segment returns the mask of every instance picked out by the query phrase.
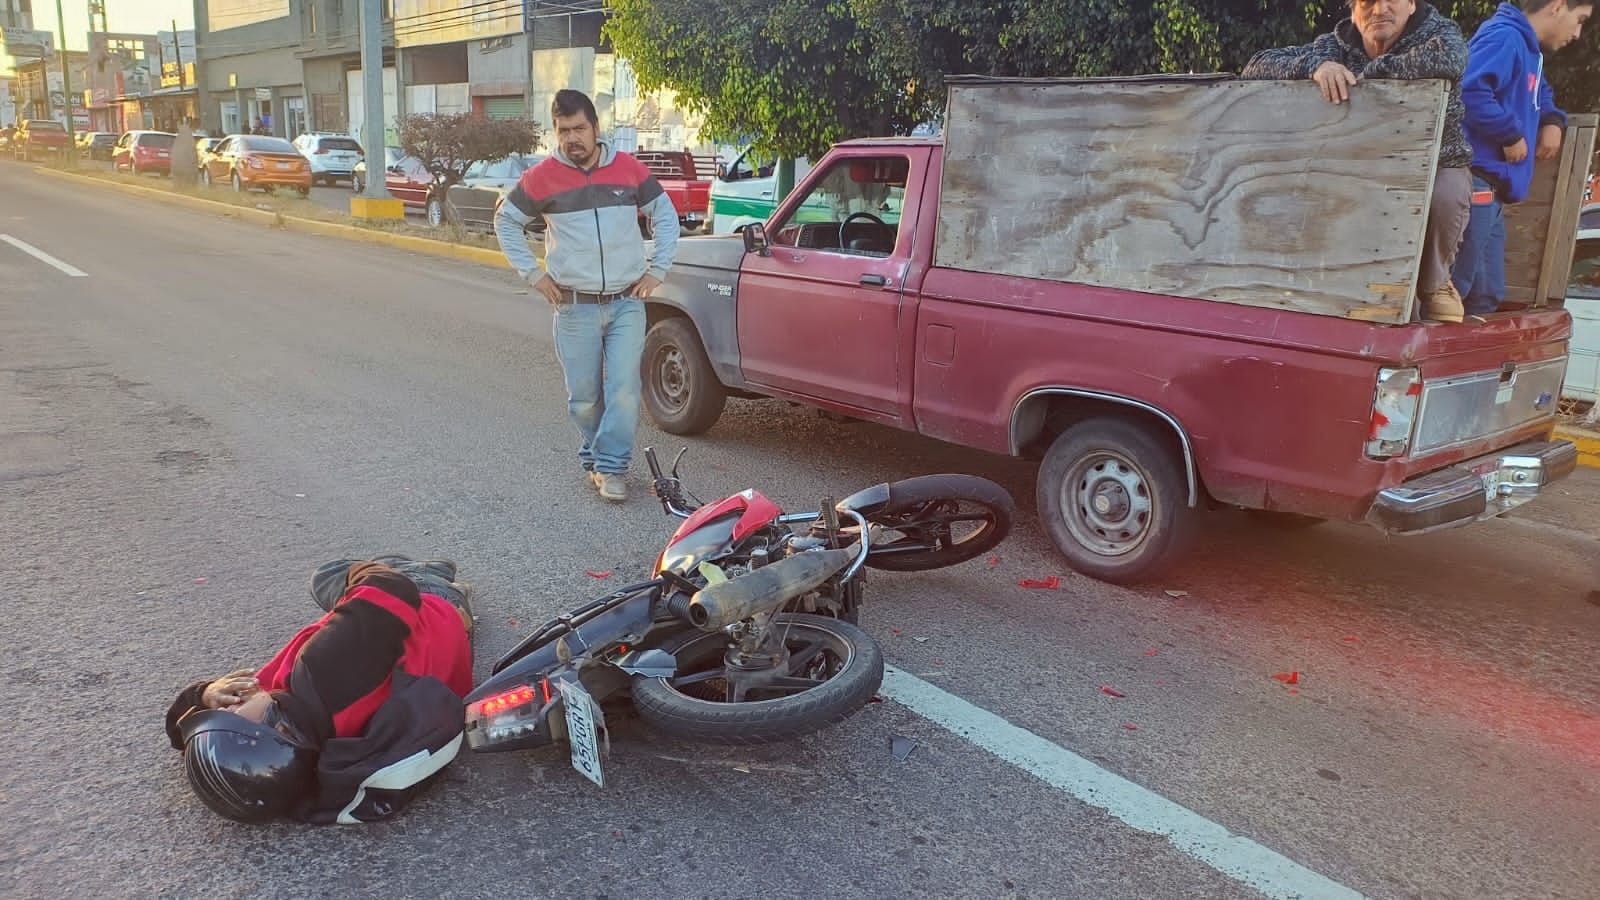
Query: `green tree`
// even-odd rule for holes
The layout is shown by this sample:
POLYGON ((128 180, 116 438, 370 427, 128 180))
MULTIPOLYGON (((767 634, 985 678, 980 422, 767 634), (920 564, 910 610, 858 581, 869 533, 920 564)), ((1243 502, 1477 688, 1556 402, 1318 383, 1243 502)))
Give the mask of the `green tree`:
MULTIPOLYGON (((898 134, 941 115, 945 99, 943 79, 948 73, 1011 76, 1110 76, 1173 72, 1237 71, 1260 48, 1306 43, 1349 14, 1344 0, 999 0, 981 4, 963 0, 614 0, 606 32, 619 53, 632 60, 642 89, 673 88, 681 101, 705 115, 708 136, 725 141, 752 140, 783 155, 816 155, 833 142, 851 137, 898 134)), ((1600 27, 1594 27, 1575 46, 1552 56, 1547 69, 1559 100, 1568 111, 1600 110, 1600 27)), ((1495 0, 1439 0, 1438 7, 1470 32, 1495 9, 1495 0)))
POLYGON ((530 153, 541 138, 538 125, 531 121, 494 119, 466 114, 427 114, 404 114, 397 118, 398 142, 404 152, 420 161, 434 178, 428 199, 445 196, 450 186, 460 182, 468 168, 475 163, 500 160, 514 153, 530 153))

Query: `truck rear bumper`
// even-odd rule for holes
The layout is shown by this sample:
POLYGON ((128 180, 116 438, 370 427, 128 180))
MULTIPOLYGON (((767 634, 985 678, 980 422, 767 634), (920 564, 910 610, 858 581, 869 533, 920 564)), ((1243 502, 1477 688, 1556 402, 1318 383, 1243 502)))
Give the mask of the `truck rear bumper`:
POLYGON ((1577 448, 1570 440, 1530 441, 1487 456, 1480 457, 1405 481, 1400 485, 1380 492, 1366 515, 1367 522, 1388 534, 1416 534, 1460 526, 1497 516, 1534 499, 1543 487, 1570 474, 1577 467, 1577 448))

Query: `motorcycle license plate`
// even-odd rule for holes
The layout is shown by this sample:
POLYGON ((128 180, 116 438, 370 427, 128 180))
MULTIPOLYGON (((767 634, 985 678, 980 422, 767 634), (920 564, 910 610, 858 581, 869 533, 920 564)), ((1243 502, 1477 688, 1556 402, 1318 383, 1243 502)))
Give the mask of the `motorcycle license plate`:
POLYGON ((584 688, 575 681, 562 680, 558 682, 564 705, 573 768, 600 787, 605 787, 595 725, 593 700, 584 688))

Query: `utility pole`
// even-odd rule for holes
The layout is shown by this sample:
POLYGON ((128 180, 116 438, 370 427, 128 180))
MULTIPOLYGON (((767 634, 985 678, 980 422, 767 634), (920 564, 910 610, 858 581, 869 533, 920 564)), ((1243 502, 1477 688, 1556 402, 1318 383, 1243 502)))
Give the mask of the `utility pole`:
POLYGON ((185 77, 182 58, 181 57, 181 45, 176 21, 174 17, 171 22, 173 30, 174 46, 174 53, 177 69, 180 90, 186 89, 185 77))
POLYGON ((403 205, 390 194, 386 185, 387 170, 385 148, 382 33, 382 0, 362 0, 360 10, 361 63, 363 78, 363 95, 364 115, 362 139, 367 175, 361 194, 351 199, 351 213, 358 218, 404 218, 403 205))
MULTIPOLYGON (((77 156, 74 117, 74 109, 67 44, 67 34, 65 27, 61 0, 56 0, 59 33, 61 38, 61 45, 59 53, 62 70, 64 102, 66 109, 66 128, 68 141, 63 156, 63 165, 68 168, 76 168, 77 156)), ((45 89, 48 97, 48 73, 46 65, 45 76, 46 80, 45 89)))

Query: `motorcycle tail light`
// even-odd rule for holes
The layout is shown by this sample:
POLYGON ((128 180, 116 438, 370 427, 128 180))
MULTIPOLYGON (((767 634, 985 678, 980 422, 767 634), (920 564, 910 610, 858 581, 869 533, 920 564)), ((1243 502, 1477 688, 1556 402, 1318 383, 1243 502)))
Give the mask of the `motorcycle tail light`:
POLYGON ((541 679, 537 684, 519 686, 472 703, 466 708, 465 729, 469 747, 480 748, 508 744, 512 746, 531 739, 549 740, 548 728, 543 723, 555 700, 559 698, 547 679, 541 679))

